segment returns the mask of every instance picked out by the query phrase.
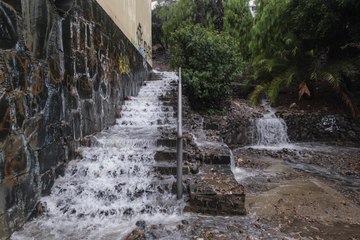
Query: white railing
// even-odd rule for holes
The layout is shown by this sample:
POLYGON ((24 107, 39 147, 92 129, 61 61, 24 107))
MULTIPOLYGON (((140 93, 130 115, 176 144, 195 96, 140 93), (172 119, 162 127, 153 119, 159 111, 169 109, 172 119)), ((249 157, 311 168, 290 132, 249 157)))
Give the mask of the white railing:
POLYGON ((182 79, 181 66, 179 69, 178 91, 178 111, 177 132, 177 199, 181 199, 183 194, 183 186, 182 182, 183 174, 183 142, 182 121, 182 79))

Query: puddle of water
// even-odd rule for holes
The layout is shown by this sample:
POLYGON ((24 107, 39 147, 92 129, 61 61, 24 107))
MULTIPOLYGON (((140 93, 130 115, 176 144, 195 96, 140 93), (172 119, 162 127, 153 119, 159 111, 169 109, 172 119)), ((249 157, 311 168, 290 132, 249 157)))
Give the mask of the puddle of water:
POLYGON ((254 171, 251 171, 247 169, 243 168, 236 167, 233 171, 234 176, 237 181, 237 182, 241 184, 244 180, 250 177, 253 177, 259 174, 254 171))

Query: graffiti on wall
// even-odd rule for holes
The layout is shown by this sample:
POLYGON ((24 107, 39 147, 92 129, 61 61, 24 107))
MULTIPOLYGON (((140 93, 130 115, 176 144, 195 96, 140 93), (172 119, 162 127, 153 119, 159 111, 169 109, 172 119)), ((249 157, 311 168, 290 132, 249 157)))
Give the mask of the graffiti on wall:
POLYGON ((130 65, 129 58, 126 56, 120 56, 119 61, 119 67, 120 73, 125 74, 130 74, 130 65))
MULTIPOLYGON (((150 61, 152 57, 152 51, 151 47, 143 38, 143 33, 142 26, 139 22, 136 33, 137 39, 138 50, 142 56, 143 56, 144 60, 150 61)), ((145 68, 146 62, 146 61, 145 61, 144 66, 145 68)))

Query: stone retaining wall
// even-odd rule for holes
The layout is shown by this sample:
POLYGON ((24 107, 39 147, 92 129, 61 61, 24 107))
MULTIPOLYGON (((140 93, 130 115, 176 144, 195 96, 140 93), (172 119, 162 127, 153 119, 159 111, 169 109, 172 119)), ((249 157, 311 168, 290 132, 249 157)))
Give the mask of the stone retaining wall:
POLYGON ((95 0, 30 0, 26 1, 16 0, 2 0, 0 4, 0 209, 0 239, 5 238, 14 230, 21 226, 31 214, 40 196, 49 193, 55 178, 63 173, 63 169, 67 162, 75 157, 75 151, 84 137, 101 130, 115 123, 115 119, 120 115, 121 107, 125 97, 137 93, 142 83, 148 76, 148 65, 136 49, 98 4, 95 0))
POLYGON ((327 141, 356 142, 354 143, 360 142, 360 125, 358 121, 355 121, 349 116, 337 114, 311 113, 291 112, 279 112, 278 115, 284 119, 287 125, 289 138, 292 142, 327 141))
MULTIPOLYGON (((276 115, 284 119, 288 129, 288 135, 291 142, 337 142, 360 143, 360 120, 353 120, 350 115, 340 114, 333 114, 322 112, 304 112, 296 110, 283 110, 277 112, 276 115)), ((204 128, 208 130, 212 129, 220 131, 225 143, 232 147, 237 147, 255 144, 254 140, 255 120, 263 115, 260 113, 264 110, 260 108, 251 108, 245 100, 232 107, 227 115, 219 119, 212 117, 205 119, 204 128)))

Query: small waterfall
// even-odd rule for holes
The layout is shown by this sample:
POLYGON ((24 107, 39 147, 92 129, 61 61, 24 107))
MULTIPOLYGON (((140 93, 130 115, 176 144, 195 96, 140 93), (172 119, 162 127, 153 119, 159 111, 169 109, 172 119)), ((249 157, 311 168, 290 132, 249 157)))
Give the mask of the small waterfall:
POLYGON ((289 144, 289 139, 287 133, 287 127, 285 121, 281 118, 277 117, 275 114, 275 110, 271 108, 267 101, 263 100, 262 106, 263 106, 267 113, 266 113, 260 118, 255 120, 255 141, 256 145, 261 146, 280 146, 284 145, 289 144))

